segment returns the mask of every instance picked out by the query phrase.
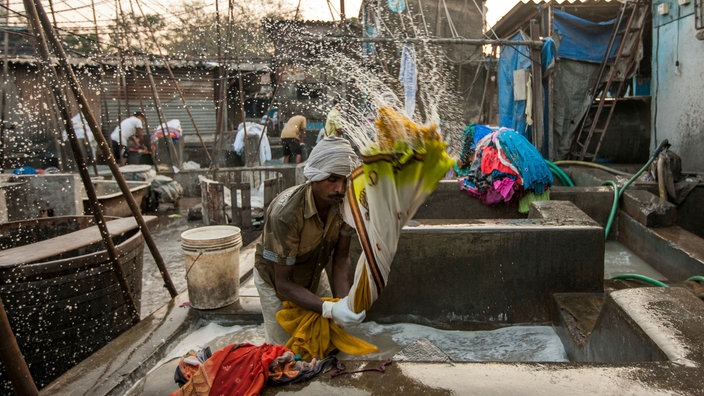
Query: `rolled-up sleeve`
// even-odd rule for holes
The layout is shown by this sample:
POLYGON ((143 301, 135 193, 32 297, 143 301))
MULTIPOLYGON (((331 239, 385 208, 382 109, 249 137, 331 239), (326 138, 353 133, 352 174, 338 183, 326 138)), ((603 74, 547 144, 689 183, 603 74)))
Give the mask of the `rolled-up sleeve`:
POLYGON ((295 265, 298 253, 298 249, 300 242, 299 232, 296 228, 295 222, 286 221, 283 219, 277 219, 270 224, 269 230, 269 234, 267 239, 268 243, 264 247, 262 255, 266 260, 278 263, 284 265, 295 265))

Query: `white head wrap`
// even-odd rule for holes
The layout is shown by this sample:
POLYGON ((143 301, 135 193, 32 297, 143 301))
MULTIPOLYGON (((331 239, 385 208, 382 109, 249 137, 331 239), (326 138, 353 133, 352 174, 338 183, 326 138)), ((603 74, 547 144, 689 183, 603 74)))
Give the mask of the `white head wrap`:
POLYGON ((303 172, 308 182, 322 181, 328 178, 333 174, 349 176, 354 169, 358 166, 358 161, 357 156, 350 144, 346 139, 337 137, 331 137, 323 139, 317 143, 311 152, 306 162, 303 172))

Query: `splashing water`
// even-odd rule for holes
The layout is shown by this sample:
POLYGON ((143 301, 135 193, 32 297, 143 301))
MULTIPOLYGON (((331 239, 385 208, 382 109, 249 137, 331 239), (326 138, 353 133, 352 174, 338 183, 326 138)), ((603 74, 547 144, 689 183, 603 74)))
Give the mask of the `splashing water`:
MULTIPOLYGON (((333 81, 343 81, 348 83, 348 91, 340 100, 343 109, 340 123, 348 139, 358 148, 378 147, 379 143, 374 121, 379 115, 379 109, 388 107, 400 114, 405 114, 404 91, 399 80, 380 68, 372 68, 344 54, 338 53, 327 57, 321 66, 320 72, 333 81)), ((439 133, 452 149, 459 147, 464 125, 461 118, 462 110, 458 106, 462 100, 450 89, 451 83, 450 78, 451 74, 443 63, 443 57, 439 54, 442 49, 426 41, 415 45, 421 49, 416 51, 417 91, 416 99, 418 105, 412 115, 406 115, 409 119, 419 125, 428 125, 435 124, 439 133)), ((398 133, 405 133, 405 128, 398 128, 398 133)), ((403 43, 397 42, 399 48, 403 43)), ((398 136, 402 138, 409 136, 398 136)))

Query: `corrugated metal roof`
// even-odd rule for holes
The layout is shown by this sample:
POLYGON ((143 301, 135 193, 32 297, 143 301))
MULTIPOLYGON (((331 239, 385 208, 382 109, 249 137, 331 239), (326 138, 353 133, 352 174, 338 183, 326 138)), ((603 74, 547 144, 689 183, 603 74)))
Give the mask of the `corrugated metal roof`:
MULTIPOLYGON (((172 69, 185 68, 204 69, 211 70, 219 66, 219 62, 212 60, 179 60, 159 58, 137 58, 136 61, 129 59, 124 59, 128 67, 133 66, 144 67, 149 64, 153 67, 164 67, 167 62, 172 69)), ((87 57, 77 57, 69 56, 68 60, 71 65, 80 67, 91 66, 97 67, 101 64, 108 66, 117 66, 120 62, 119 57, 103 57, 99 58, 87 57)), ((232 61, 228 63, 230 70, 255 71, 272 71, 271 59, 263 59, 244 62, 236 62, 232 61)), ((30 55, 20 55, 7 58, 9 64, 37 65, 40 61, 38 57, 30 55)), ((52 64, 59 66, 58 58, 52 58, 52 64)))
POLYGON ((582 18, 597 22, 613 19, 623 3, 617 0, 551 0, 546 1, 538 0, 523 0, 518 3, 510 10, 491 28, 499 38, 508 38, 514 34, 520 27, 533 18, 543 9, 550 7, 560 9, 582 18))

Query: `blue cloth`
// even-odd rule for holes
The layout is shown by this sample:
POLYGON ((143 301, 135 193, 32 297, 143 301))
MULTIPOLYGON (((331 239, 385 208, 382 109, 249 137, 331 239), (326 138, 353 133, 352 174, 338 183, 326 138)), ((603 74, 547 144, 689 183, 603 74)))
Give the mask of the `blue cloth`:
MULTIPOLYGON (((555 33, 559 38, 559 46, 557 54, 559 57, 573 60, 597 63, 601 63, 607 50, 609 41, 616 22, 615 19, 603 22, 597 23, 589 21, 556 9, 554 11, 554 29, 555 33)), ((615 54, 619 43, 617 36, 617 40, 614 44, 611 55, 615 54)))
POLYGON ((539 151, 524 137, 515 131, 508 129, 503 129, 496 132, 496 137, 501 147, 500 147, 507 158, 515 167, 523 180, 523 188, 527 190, 532 190, 537 194, 541 194, 554 183, 553 175, 539 151))
POLYGON ((38 173, 35 168, 28 166, 23 166, 18 168, 14 169, 12 173, 16 175, 29 175, 38 174, 38 173))
MULTIPOLYGON (((526 104, 526 100, 514 101, 514 94, 513 86, 514 84, 513 73, 516 70, 531 68, 530 51, 526 45, 512 45, 510 46, 503 46, 498 64, 498 103, 499 111, 498 118, 499 126, 512 129, 525 136, 528 136, 527 126, 525 114, 526 104)), ((510 39, 513 41, 522 41, 526 40, 520 32, 510 39)))
POLYGON ((409 45, 403 45, 399 76, 399 80, 404 88, 405 99, 404 101, 406 117, 412 118, 416 104, 417 82, 416 55, 413 46, 409 45))
POLYGON ((495 130, 491 127, 486 125, 476 124, 475 126, 474 124, 473 139, 473 145, 475 145, 483 138, 490 133, 491 133, 495 130))
POLYGON ((548 37, 544 39, 543 47, 541 51, 541 56, 542 72, 544 76, 553 70, 554 68, 556 57, 556 47, 555 43, 553 39, 548 37))
POLYGON ((387 4, 389 8, 392 12, 399 13, 404 11, 406 7, 405 0, 387 0, 387 4))

